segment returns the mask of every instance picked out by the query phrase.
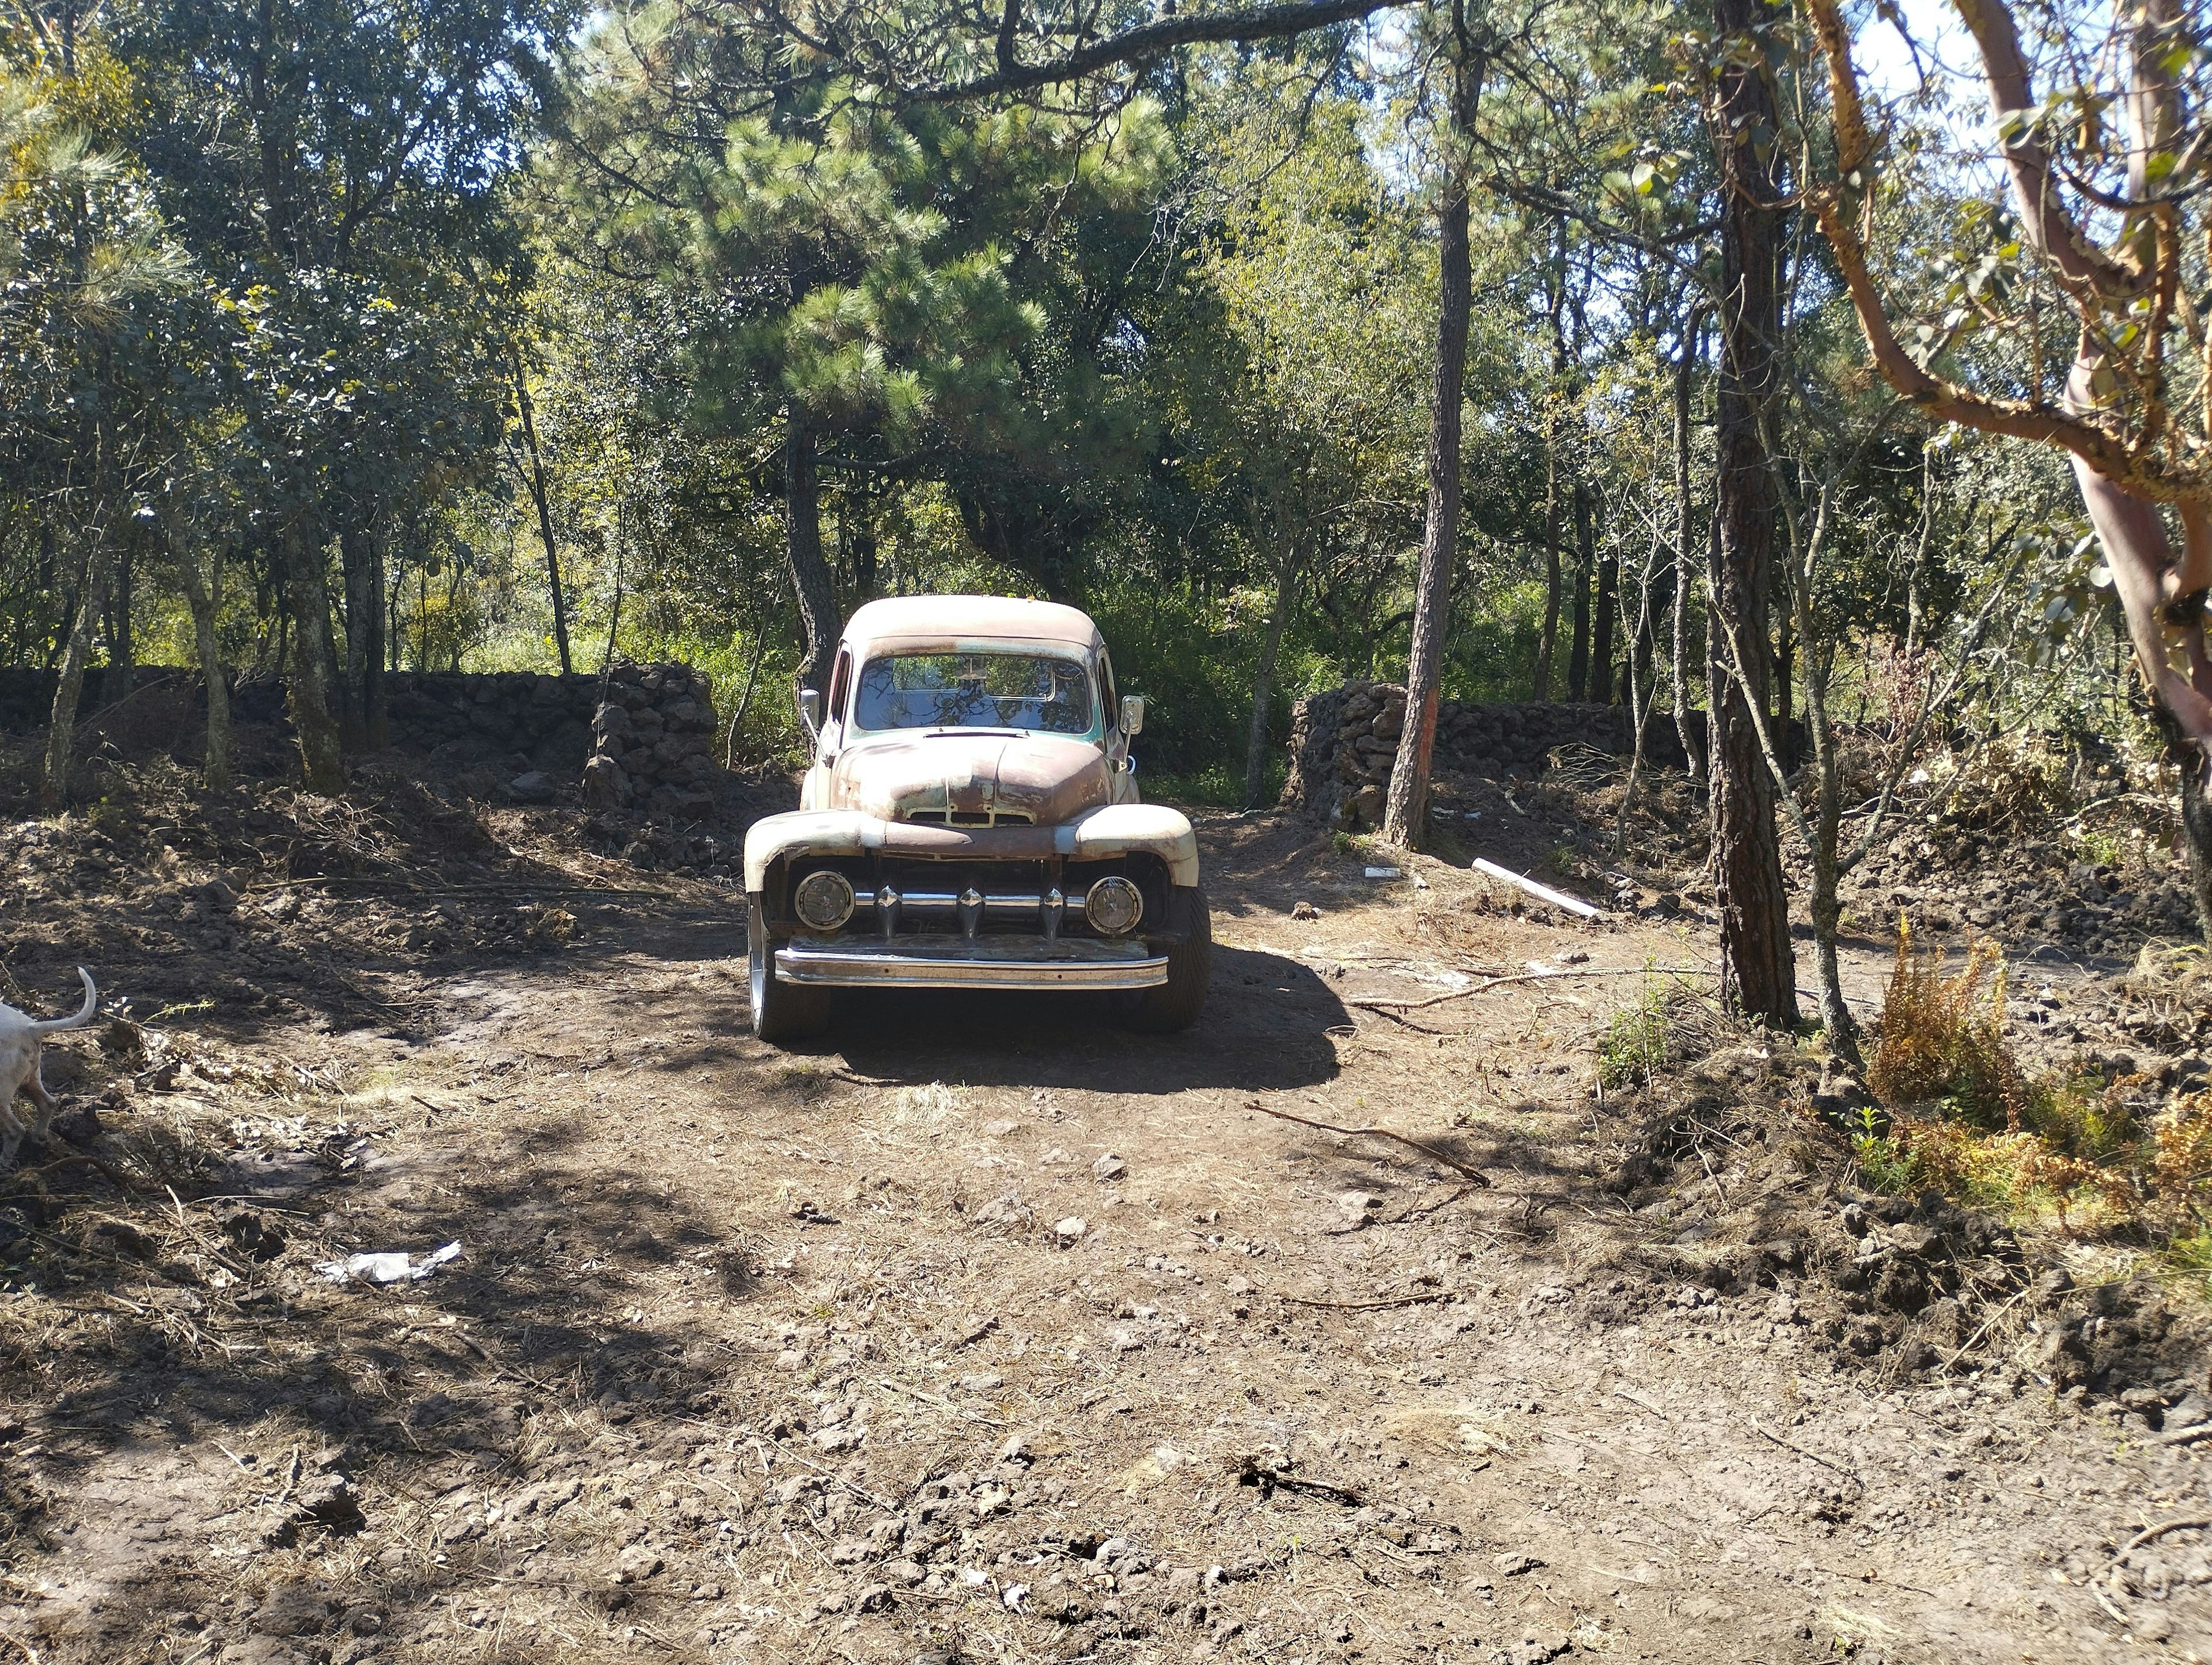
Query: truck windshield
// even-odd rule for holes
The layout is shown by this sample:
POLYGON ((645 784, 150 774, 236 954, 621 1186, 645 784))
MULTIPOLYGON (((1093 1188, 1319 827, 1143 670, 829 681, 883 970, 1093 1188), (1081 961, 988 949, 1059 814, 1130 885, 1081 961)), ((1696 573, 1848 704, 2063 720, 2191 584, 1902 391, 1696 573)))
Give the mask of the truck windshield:
POLYGON ((1091 687, 1087 667, 1078 660, 1050 655, 993 652, 982 653, 896 654, 869 659, 860 674, 854 700, 853 726, 863 731, 943 727, 1015 729, 1067 735, 1088 735, 1093 726, 1091 687))

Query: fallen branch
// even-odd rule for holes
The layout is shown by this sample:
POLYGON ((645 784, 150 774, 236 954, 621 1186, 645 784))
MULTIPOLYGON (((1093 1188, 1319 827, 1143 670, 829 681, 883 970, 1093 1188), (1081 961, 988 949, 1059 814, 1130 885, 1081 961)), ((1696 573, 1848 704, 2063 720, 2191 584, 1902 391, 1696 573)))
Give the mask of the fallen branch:
POLYGON ((1992 1313, 1953 1354, 1946 1364, 1946 1369, 1956 1368, 1961 1360, 1990 1330, 2001 1317, 2033 1291, 2032 1286, 2016 1293, 1992 1313))
POLYGON ((1713 976, 1720 975, 1712 968, 1662 968, 1640 967, 1518 973, 1493 976, 1464 988, 1416 1000, 1395 1000, 1378 999, 1349 999, 1342 1002, 1347 1006, 1372 1010, 1409 1011, 1421 1009, 1484 993, 1500 986, 1542 981, 1631 975, 1713 976))
POLYGON ((2190 1443, 2200 1439, 2212 1437, 2212 1420, 2177 1430, 2166 1431, 2155 1436, 2150 1443, 2157 1445, 2170 1446, 2190 1443))
POLYGON ((1277 1109, 1255 1100, 1248 1102, 1248 1107, 1273 1117, 1347 1138, 1376 1136, 1401 1143, 1462 1174, 1476 1185, 1487 1188, 1492 1183, 1481 1170, 1429 1145, 1380 1126, 1351 1128, 1322 1122, 1277 1109))
POLYGON ((1454 1298, 1462 1291, 1455 1289, 1441 1289, 1435 1291, 1401 1297, 1365 1301, 1348 1302, 1321 1300, 1282 1294, 1279 1297, 1286 1302, 1313 1308, 1341 1310, 1363 1310, 1392 1309, 1454 1298))
POLYGON ((1757 1419, 1752 1419, 1749 1425, 1757 1432, 1777 1445, 1856 1481, 1856 1476, 1848 1469, 1830 1460, 1767 1431, 1757 1419))
POLYGON ((1485 858, 1477 857, 1472 864, 1476 870, 1514 885, 1537 898, 1588 921, 1601 917, 1602 910, 1583 900, 1549 888, 1485 858))
POLYGON ((1350 1488, 1293 1475, 1267 1463, 1255 1454, 1243 1456, 1232 1470, 1239 1484, 1257 1486, 1264 1498, 1278 1489, 1327 1499, 1355 1508, 1364 1505, 1365 1499, 1361 1493, 1350 1488))
POLYGON ((2145 1528, 2118 1550, 2113 1558, 2115 1565, 2124 1563, 2135 1550, 2172 1531, 2212 1528, 2212 1517, 2195 1516, 2172 1519, 2145 1528))

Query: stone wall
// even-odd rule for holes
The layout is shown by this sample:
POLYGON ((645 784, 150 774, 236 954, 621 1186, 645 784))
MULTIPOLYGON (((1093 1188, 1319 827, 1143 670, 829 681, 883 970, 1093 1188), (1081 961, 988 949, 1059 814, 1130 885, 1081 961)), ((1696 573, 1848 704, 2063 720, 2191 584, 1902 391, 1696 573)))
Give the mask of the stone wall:
MULTIPOLYGON (((527 672, 386 672, 385 682, 392 743, 396 749, 466 765, 495 765, 516 769, 520 796, 552 797, 559 779, 583 776, 586 799, 596 806, 682 816, 702 814, 712 805, 701 786, 720 772, 714 744, 717 726, 708 680, 686 665, 614 666, 603 691, 599 676, 580 673, 564 677, 527 672)), ((57 684, 53 671, 0 666, 0 732, 30 732, 46 726, 57 684)), ((233 720, 286 726, 283 685, 276 679, 246 677, 233 683, 233 720)), ((150 665, 137 668, 137 687, 179 678, 195 692, 192 704, 204 713, 198 671, 150 665)), ((88 671, 82 719, 108 705, 103 671, 88 671)), ((161 744, 183 744, 192 737, 180 734, 161 744)))
MULTIPOLYGON (((1407 696, 1401 684, 1353 682, 1300 700, 1294 708, 1291 767, 1283 805, 1337 826, 1378 826, 1405 719, 1407 696)), ((1553 748, 1576 743, 1621 757, 1633 750, 1632 714, 1623 706, 1564 703, 1473 704, 1443 701, 1439 707, 1435 755, 1436 769, 1499 780, 1532 777, 1542 771, 1553 748)), ((1670 715, 1654 713, 1646 734, 1646 756, 1654 762, 1679 768, 1685 761, 1670 715)))

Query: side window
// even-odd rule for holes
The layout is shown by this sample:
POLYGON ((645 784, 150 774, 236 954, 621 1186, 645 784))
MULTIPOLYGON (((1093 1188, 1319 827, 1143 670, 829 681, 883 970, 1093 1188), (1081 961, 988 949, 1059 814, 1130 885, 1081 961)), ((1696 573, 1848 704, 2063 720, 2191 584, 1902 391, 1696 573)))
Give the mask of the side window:
POLYGON ((1099 664, 1099 680, 1103 708, 1103 730, 1110 733, 1117 727, 1119 721, 1119 705, 1114 673, 1109 654, 1102 653, 1099 664))
POLYGON ((846 704, 851 682, 851 664, 849 650, 841 649, 834 667, 830 687, 825 704, 824 724, 842 723, 846 714, 846 704))

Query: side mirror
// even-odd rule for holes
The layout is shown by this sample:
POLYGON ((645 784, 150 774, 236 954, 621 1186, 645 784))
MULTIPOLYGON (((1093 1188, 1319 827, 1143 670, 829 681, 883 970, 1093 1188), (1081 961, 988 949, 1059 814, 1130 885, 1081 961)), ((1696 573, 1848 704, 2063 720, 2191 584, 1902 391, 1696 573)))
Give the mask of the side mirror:
POLYGON ((798 705, 800 716, 811 737, 818 739, 821 727, 821 708, 822 696, 819 690, 802 687, 798 693, 798 705))
POLYGON ((1140 733, 1144 726, 1146 703, 1143 696, 1123 696, 1121 701, 1120 715, 1120 727, 1125 737, 1133 738, 1140 733))

